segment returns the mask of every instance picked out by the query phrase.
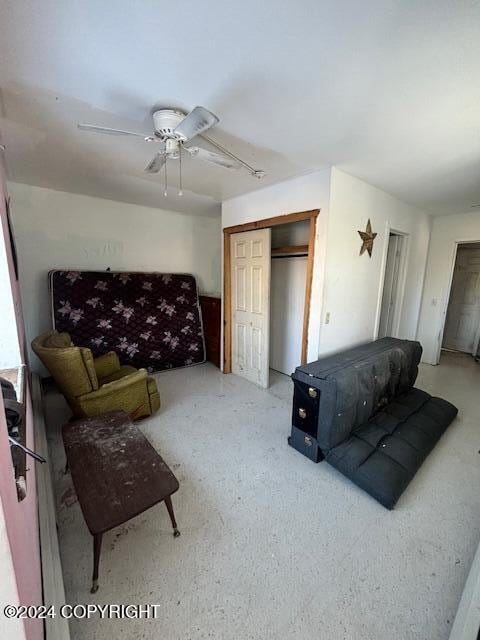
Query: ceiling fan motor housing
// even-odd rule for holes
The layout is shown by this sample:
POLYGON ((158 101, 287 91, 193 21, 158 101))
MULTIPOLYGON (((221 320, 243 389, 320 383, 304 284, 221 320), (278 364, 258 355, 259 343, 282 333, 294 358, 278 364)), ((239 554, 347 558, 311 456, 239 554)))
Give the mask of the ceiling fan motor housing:
POLYGON ((168 140, 169 139, 174 140, 178 139, 174 131, 178 124, 184 119, 186 114, 179 110, 169 109, 163 109, 156 111, 152 114, 155 132, 157 136, 164 140, 168 140))

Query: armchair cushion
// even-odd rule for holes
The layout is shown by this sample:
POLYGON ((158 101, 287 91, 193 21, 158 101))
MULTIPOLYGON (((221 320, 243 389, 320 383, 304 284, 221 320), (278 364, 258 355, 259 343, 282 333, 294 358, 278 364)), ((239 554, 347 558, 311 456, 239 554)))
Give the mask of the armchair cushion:
POLYGON ((137 370, 136 368, 130 365, 121 365, 118 369, 114 371, 110 374, 100 378, 100 385, 106 384, 122 378, 136 372, 137 370))
POLYGON ((120 369, 120 362, 118 357, 116 353, 111 351, 94 359, 94 365, 97 377, 101 379, 105 378, 109 376, 120 369))

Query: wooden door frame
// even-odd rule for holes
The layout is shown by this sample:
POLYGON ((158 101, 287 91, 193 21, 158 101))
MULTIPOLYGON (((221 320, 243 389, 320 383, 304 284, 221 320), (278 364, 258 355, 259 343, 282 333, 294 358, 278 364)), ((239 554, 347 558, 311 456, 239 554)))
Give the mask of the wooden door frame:
POLYGON ((223 292, 223 373, 231 373, 232 341, 231 279, 231 255, 230 248, 232 235, 238 233, 260 229, 270 228, 278 225, 294 223, 300 221, 309 220, 309 234, 306 277, 304 311, 302 337, 301 364, 307 363, 309 321, 315 245, 316 222, 320 209, 299 212, 281 215, 251 222, 223 228, 224 258, 223 275, 224 279, 223 292))

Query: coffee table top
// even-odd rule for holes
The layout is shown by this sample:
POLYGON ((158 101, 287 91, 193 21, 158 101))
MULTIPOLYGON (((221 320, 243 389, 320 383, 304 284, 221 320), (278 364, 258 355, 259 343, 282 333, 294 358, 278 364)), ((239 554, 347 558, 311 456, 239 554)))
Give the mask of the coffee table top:
POLYGON ((92 535, 102 533, 122 524, 153 506, 178 490, 179 486, 178 481, 161 457, 141 432, 132 422, 124 411, 116 411, 101 416, 76 420, 63 425, 62 433, 67 459, 71 472, 73 482, 86 523, 92 535))

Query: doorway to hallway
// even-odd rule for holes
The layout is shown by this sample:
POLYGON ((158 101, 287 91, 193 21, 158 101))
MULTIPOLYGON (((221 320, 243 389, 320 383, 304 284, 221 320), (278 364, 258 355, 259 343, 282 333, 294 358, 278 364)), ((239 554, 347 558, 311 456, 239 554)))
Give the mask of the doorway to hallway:
POLYGON ((442 348, 476 355, 479 349, 480 331, 480 243, 467 243, 458 245, 446 317, 442 348))

